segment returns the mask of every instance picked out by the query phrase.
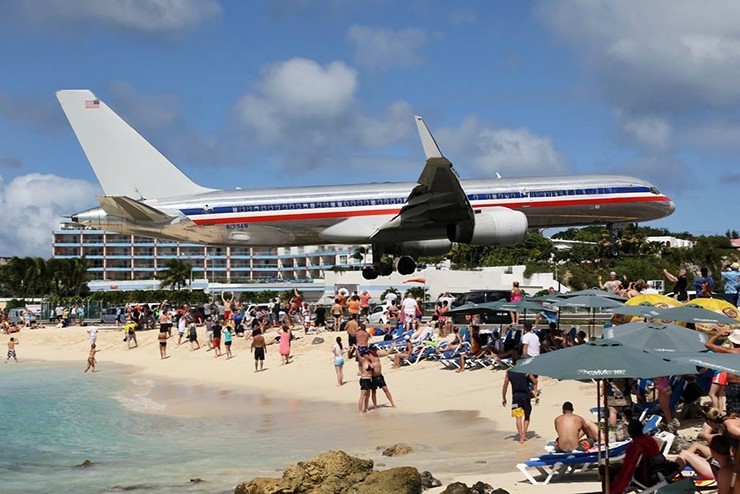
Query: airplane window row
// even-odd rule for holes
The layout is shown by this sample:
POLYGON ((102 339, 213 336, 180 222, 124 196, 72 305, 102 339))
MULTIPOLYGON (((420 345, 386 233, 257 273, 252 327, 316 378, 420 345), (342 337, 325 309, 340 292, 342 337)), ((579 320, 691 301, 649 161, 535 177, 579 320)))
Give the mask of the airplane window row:
POLYGON ((253 205, 237 206, 222 208, 216 208, 207 212, 223 213, 228 212, 250 212, 273 211, 280 211, 302 209, 334 208, 339 207, 350 207, 367 206, 386 205, 405 204, 405 198, 379 198, 377 199, 363 199, 339 201, 321 201, 301 203, 293 203, 271 204, 253 205))
POLYGON ((591 188, 579 189, 534 191, 524 192, 508 192, 481 194, 472 194, 468 196, 469 200, 489 200, 493 199, 497 200, 512 199, 516 199, 530 197, 556 197, 582 195, 590 195, 643 192, 650 192, 657 194, 655 188, 650 189, 646 187, 606 187, 604 188, 591 188))

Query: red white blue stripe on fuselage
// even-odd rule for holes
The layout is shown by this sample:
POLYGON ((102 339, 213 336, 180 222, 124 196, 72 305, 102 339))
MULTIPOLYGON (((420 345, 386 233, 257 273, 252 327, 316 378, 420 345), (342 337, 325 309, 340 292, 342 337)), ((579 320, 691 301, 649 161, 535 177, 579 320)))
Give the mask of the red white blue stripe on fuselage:
MULTIPOLYGON (((520 190, 497 190, 493 192, 476 191, 466 194, 473 209, 483 211, 494 206, 520 210, 528 216, 530 228, 577 225, 583 223, 585 218, 592 218, 594 223, 613 221, 629 222, 656 219, 666 216, 673 206, 669 198, 648 184, 605 186, 576 183, 570 186, 526 190, 524 183, 520 190)), ((345 194, 329 194, 322 196, 291 198, 289 194, 268 200, 264 197, 252 201, 243 197, 230 204, 219 204, 212 207, 181 208, 181 212, 198 225, 246 225, 252 223, 274 223, 320 221, 338 221, 350 217, 395 215, 399 213, 409 194, 384 195, 380 189, 375 197, 361 197, 345 194)))

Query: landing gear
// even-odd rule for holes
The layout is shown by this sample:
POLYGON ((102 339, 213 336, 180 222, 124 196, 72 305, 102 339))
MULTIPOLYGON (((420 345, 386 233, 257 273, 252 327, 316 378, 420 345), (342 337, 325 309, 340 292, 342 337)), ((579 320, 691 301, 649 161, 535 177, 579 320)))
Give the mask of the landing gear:
MULTIPOLYGON (((362 271, 363 279, 372 280, 382 276, 390 276, 394 270, 394 260, 392 255, 385 249, 378 245, 373 245, 372 254, 373 252, 373 264, 370 266, 365 266, 362 271)), ((412 274, 416 269, 416 262, 414 258, 407 255, 399 257, 395 267, 401 275, 405 275, 412 274)))
POLYGON ((403 256, 398 260, 397 267, 397 271, 402 275, 408 275, 413 273, 416 269, 416 261, 410 256, 403 256))

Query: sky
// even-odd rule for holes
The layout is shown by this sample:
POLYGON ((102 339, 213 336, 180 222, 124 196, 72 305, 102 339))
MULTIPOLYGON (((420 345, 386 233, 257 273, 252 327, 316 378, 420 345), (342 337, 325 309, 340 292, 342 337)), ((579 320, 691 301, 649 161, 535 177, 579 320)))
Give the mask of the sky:
POLYGON ((67 215, 96 206, 101 189, 54 95, 60 89, 91 89, 197 183, 214 188, 247 188, 417 180, 425 160, 412 115, 421 115, 462 179, 604 173, 626 174, 648 180, 677 203, 674 215, 648 225, 707 236, 737 229, 740 182, 740 2, 663 0, 460 1, 324 0, 106 0, 4 0, 0 4, 0 199, 5 227, 0 229, 0 256, 51 256, 51 233, 67 215))

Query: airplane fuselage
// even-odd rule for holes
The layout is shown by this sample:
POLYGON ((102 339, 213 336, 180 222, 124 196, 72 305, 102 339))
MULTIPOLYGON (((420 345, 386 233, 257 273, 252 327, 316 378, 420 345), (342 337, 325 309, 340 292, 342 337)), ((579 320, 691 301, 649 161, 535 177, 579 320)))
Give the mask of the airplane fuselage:
MULTIPOLYGON (((162 225, 109 216, 99 207, 75 215, 74 220, 90 226, 126 234, 157 236, 181 241, 217 245, 282 246, 338 243, 359 244, 370 243, 370 237, 377 228, 400 212, 416 183, 406 182, 248 190, 216 191, 196 195, 142 201, 148 205, 177 218, 162 225), (327 229, 351 218, 355 220, 344 230, 327 233, 327 229)), ((530 229, 578 226, 597 224, 643 222, 668 216, 675 209, 672 201, 647 182, 633 177, 608 175, 580 175, 574 176, 460 181, 475 213, 485 213, 495 207, 521 211, 526 216, 530 229)), ((421 240, 444 238, 444 232, 430 230, 421 240)))

